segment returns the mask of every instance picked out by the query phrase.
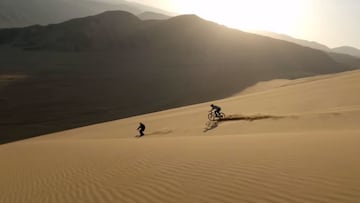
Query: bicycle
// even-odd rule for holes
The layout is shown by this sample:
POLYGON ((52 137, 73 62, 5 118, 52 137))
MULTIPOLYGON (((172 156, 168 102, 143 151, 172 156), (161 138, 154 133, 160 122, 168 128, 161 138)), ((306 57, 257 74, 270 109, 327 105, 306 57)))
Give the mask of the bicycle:
POLYGON ((213 111, 209 111, 208 118, 210 121, 215 121, 220 120, 225 118, 225 114, 222 112, 221 111, 220 116, 217 116, 215 112, 213 111))

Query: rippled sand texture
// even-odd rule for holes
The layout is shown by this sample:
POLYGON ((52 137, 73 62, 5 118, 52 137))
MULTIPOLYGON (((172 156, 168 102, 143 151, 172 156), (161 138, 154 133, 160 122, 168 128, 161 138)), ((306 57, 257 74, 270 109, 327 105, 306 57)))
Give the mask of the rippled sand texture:
POLYGON ((215 122, 208 122, 206 116, 210 103, 195 105, 62 132, 0 146, 0 203, 25 202, 43 203, 60 202, 135 202, 165 202, 300 202, 360 202, 360 126, 360 71, 339 74, 284 82, 279 86, 270 83, 268 89, 261 83, 261 91, 252 91, 219 101, 213 101, 222 107, 227 116, 226 120, 215 122), (140 121, 148 125, 144 137, 136 138, 137 133, 135 129, 140 121))

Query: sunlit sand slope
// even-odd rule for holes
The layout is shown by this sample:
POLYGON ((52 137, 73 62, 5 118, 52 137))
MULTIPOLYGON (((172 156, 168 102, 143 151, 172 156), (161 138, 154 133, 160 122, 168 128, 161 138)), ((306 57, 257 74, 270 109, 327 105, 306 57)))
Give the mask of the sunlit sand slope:
POLYGON ((360 152, 360 70, 344 73, 303 79, 272 84, 268 83, 270 88, 264 88, 264 82, 258 92, 256 87, 250 92, 222 100, 212 102, 222 107, 227 116, 223 121, 211 122, 206 119, 210 103, 195 105, 62 132, 0 146, 0 202, 87 202, 165 202, 317 202, 360 202, 360 162, 358 156, 360 152), (139 121, 147 126, 144 137, 140 138, 135 137, 139 121))

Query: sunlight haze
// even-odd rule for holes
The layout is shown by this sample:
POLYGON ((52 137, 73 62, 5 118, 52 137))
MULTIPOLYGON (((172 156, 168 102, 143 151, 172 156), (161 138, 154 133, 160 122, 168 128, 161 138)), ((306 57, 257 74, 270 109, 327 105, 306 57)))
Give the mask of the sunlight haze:
POLYGON ((213 1, 207 4, 205 9, 202 8, 200 3, 195 4, 190 1, 182 1, 176 4, 175 4, 181 12, 185 12, 195 13, 207 19, 224 24, 230 27, 239 28, 245 30, 270 30, 275 32, 284 33, 296 32, 296 24, 301 23, 302 15, 306 14, 307 1, 289 1, 285 0, 265 1, 260 0, 246 1, 248 0, 232 1, 223 1, 220 8, 218 2, 213 1))
POLYGON ((195 14, 203 18, 234 28, 246 31, 259 30, 270 31, 289 35, 293 37, 326 44, 330 47, 345 46, 345 45, 360 48, 360 41, 358 38, 360 31, 357 21, 360 17, 357 11, 360 9, 360 1, 352 0, 250 0, 227 0, 217 1, 195 0, 132 0, 140 3, 182 14, 195 14))

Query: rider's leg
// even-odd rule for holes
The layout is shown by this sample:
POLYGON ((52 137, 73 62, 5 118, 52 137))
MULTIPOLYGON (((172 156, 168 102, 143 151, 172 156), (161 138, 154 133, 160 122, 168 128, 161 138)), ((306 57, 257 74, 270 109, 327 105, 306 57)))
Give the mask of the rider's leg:
POLYGON ((219 117, 221 116, 219 115, 221 115, 219 111, 215 111, 216 116, 219 117))

